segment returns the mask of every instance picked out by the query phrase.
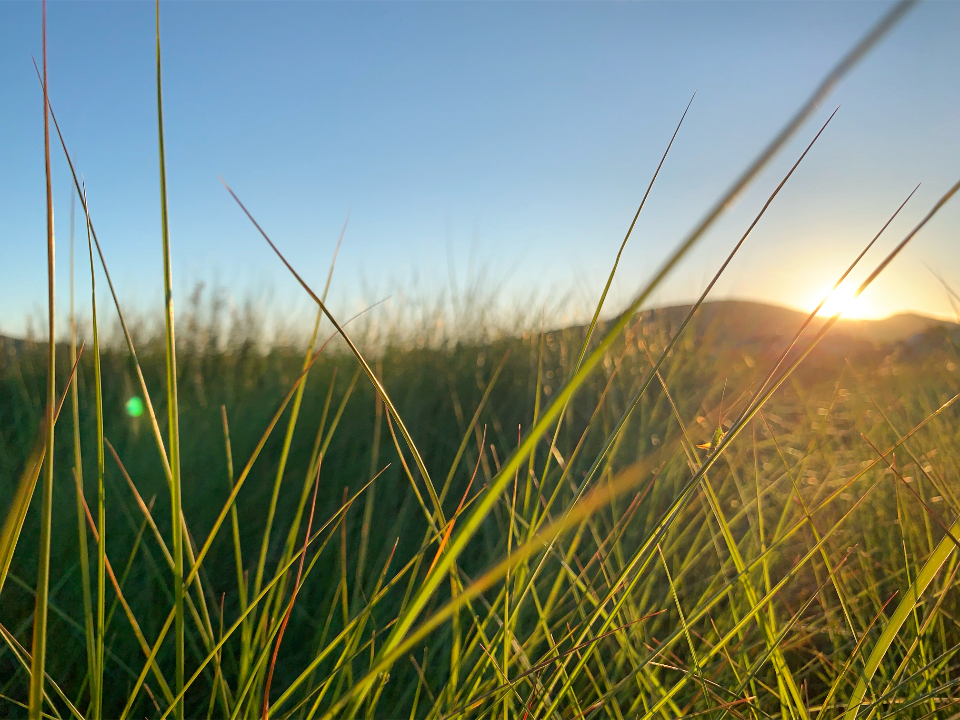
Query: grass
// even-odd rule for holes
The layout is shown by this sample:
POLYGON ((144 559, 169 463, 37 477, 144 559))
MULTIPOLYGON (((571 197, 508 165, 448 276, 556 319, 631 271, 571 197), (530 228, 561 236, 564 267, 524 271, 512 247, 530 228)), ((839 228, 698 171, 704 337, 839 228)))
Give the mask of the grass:
MULTIPOLYGON (((180 448, 176 352, 170 241, 169 237, 162 95, 160 24, 159 1, 156 5, 156 76, 159 152, 161 223, 163 254, 164 299, 167 413, 168 417, 169 474, 172 520, 171 524, 172 534, 173 574, 176 660, 175 677, 175 686, 178 696, 182 695, 184 676, 184 605, 182 495, 180 465, 180 448)), ((178 701, 174 710, 175 717, 180 720, 184 717, 183 701, 178 701)))
POLYGON ((48 281, 48 353, 46 407, 44 428, 45 444, 44 471, 41 504, 40 546, 37 566, 37 600, 34 614, 31 657, 31 680, 29 692, 29 714, 32 720, 39 720, 42 714, 47 638, 48 596, 50 577, 50 560, 52 525, 52 507, 54 464, 54 404, 56 393, 55 288, 54 266, 55 246, 49 132, 49 100, 47 91, 46 8, 44 4, 43 11, 43 60, 44 148, 46 192, 47 259, 48 281))
MULTIPOLYGON (((904 343, 858 343, 838 333, 837 320, 783 315, 782 326, 756 326, 741 305, 704 306, 711 288, 831 122, 829 118, 768 197, 696 304, 676 311, 643 310, 657 286, 810 117, 836 83, 910 7, 901 2, 849 52, 624 309, 605 322, 604 304, 620 255, 586 327, 499 332, 483 323, 483 306, 456 309, 477 338, 416 335, 377 331, 376 311, 342 322, 325 304, 334 266, 321 293, 308 285, 233 190, 229 192, 319 309, 312 333, 289 344, 263 342, 264 329, 214 295, 205 306, 198 290, 175 323, 166 207, 159 24, 157 9, 157 100, 165 301, 163 330, 152 334, 123 314, 80 179, 51 108, 50 113, 80 199, 92 281, 102 272, 117 312, 112 340, 91 296, 88 353, 71 304, 69 351, 57 353, 54 329, 53 225, 48 127, 46 134, 50 314, 47 343, 3 341, 0 363, 0 496, 4 514, 0 546, 0 710, 5 717, 385 718, 712 718, 943 717, 960 704, 960 608, 954 591, 960 546, 960 498, 951 482, 959 469, 957 330, 931 330, 904 343), (70 428, 53 432, 68 392, 70 428), (29 510, 42 468, 40 507, 29 510)), ((960 187, 949 188, 916 227, 896 243, 883 234, 901 208, 891 208, 838 283, 880 242, 892 248, 859 288, 864 290, 960 187)), ((682 118, 661 159, 682 136, 682 118)), ((640 218, 645 195, 620 249, 640 218)), ((41 85, 47 107, 45 52, 41 85)))

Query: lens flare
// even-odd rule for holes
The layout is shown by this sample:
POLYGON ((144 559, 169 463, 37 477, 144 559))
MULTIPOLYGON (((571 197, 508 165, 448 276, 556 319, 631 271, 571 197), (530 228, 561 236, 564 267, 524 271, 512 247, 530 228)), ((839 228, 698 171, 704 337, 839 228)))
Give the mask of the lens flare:
POLYGON ((872 316, 872 310, 869 303, 862 294, 857 298, 856 293, 856 286, 844 284, 834 290, 827 288, 814 299, 813 308, 827 295, 827 299, 817 314, 822 317, 830 317, 842 311, 842 318, 853 319, 860 319, 872 316))
POLYGON ((126 402, 125 407, 126 411, 130 417, 136 418, 142 416, 144 409, 144 403, 139 397, 133 396, 126 402))

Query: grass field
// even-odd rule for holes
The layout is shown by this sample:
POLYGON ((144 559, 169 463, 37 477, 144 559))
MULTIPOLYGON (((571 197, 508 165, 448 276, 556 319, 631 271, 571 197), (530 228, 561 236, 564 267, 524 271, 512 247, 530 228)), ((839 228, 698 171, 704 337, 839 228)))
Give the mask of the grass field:
MULTIPOLYGON (((936 327, 906 343, 839 342, 814 352, 721 456, 721 463, 688 489, 719 419, 728 430, 789 338, 775 332, 800 315, 772 312, 767 329, 749 321, 757 307, 709 305, 659 371, 663 381, 645 392, 580 502, 592 508, 546 549, 532 534, 564 520, 578 488, 651 367, 647 354, 662 351, 684 310, 641 316, 566 413, 548 466, 547 439, 510 482, 425 608, 426 617, 458 605, 442 625, 404 651, 364 705, 349 712, 377 717, 443 717, 478 699, 466 715, 545 713, 555 701, 560 717, 574 716, 601 701, 628 717, 647 711, 673 716, 724 707, 734 716, 776 715, 792 707, 789 682, 800 692, 793 713, 838 715, 895 605, 945 534, 960 501, 949 479, 957 468, 955 407, 946 409, 899 446, 901 438, 952 399, 960 387, 955 333, 936 327), (456 602, 511 550, 532 550, 481 593, 456 602), (639 552, 673 506, 679 512, 645 556, 639 552), (509 693, 496 688, 527 672, 509 693)), ((354 688, 438 554, 428 490, 369 385, 358 377, 356 361, 340 348, 312 367, 287 455, 283 454, 289 408, 257 457, 235 508, 205 562, 186 639, 188 669, 199 666, 219 639, 221 611, 226 633, 252 595, 273 486, 282 463, 285 470, 263 577, 273 580, 305 532, 289 533, 322 456, 314 522, 335 518, 314 541, 273 677, 274 691, 297 687, 275 716, 326 709, 354 688), (340 516, 339 509, 385 467, 340 516)), ((377 367, 429 468, 453 469, 441 504, 448 523, 467 515, 536 414, 536 397, 547 403, 582 346, 583 327, 472 346, 387 348, 377 367)), ((297 351, 283 347, 264 352, 252 342, 218 343, 208 328, 196 327, 178 353, 185 514, 195 543, 207 536, 229 493, 231 474, 220 406, 226 407, 235 481, 302 368, 297 351)), ((113 571, 144 638, 157 638, 172 602, 166 553, 170 497, 147 416, 131 418, 125 408, 138 383, 123 347, 102 348, 106 514, 113 571), (124 473, 152 514, 149 522, 124 473)), ((883 658, 874 693, 885 716, 900 702, 911 717, 936 712, 950 691, 957 600, 942 592, 955 580, 952 555, 883 658)), ((66 458, 56 478, 50 633, 61 640, 47 670, 78 711, 90 698, 71 462, 73 436, 63 431, 56 452, 66 458)), ((186 693, 188 717, 260 712, 271 642, 286 605, 269 596, 268 615, 240 626, 186 693)), ((7 342, 3 377, 4 477, 22 470, 42 417, 44 346, 7 342)), ((145 658, 112 586, 107 595, 105 717, 121 712, 145 658)), ((3 626, 25 646, 30 636, 37 519, 31 515, 4 589, 3 626)), ((93 375, 89 358, 78 369, 80 433, 87 486, 97 477, 93 375)), ((148 388, 163 389, 163 338, 144 338, 138 354, 148 388)), ((23 697, 30 676, 9 645, 2 656, 5 698, 23 697)), ((148 676, 134 711, 151 716, 166 708, 157 676, 148 676)), ((161 668, 175 665, 169 644, 157 656, 161 668)))
MULTIPOLYGON (((166 304, 161 330, 122 314, 80 182, 76 272, 90 272, 100 293, 75 301, 89 323, 55 343, 54 278, 50 272, 49 340, 3 340, 0 346, 0 715, 39 718, 585 718, 946 717, 960 713, 960 607, 956 590, 960 539, 958 330, 947 323, 900 335, 748 303, 701 303, 679 308, 645 310, 657 286, 793 134, 819 135, 803 125, 836 83, 909 7, 902 2, 857 44, 625 308, 606 309, 604 288, 590 324, 560 329, 523 321, 509 331, 475 320, 469 337, 439 333, 434 322, 395 333, 367 317, 345 327, 325 309, 326 289, 303 287, 319 306, 316 327, 288 343, 263 343, 263 327, 215 297, 174 311, 169 263, 177 242, 167 234, 162 110, 158 115, 166 304)), ((905 237, 864 237, 887 253, 859 288, 867 286, 958 190, 959 183, 905 237)), ((49 154, 70 144, 48 113, 48 249, 55 251, 49 154)), ((158 110, 163 102, 157 34, 158 110)))

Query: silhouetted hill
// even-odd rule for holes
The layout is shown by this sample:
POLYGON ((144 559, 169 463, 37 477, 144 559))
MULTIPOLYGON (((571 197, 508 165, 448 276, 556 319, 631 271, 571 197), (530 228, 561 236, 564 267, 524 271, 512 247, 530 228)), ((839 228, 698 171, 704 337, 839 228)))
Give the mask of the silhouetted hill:
MULTIPOLYGON (((719 353, 763 355, 780 352, 807 317, 806 313, 785 307, 746 300, 722 300, 704 303, 687 330, 700 346, 719 353)), ((921 353, 925 350, 942 344, 947 337, 960 345, 960 327, 957 323, 912 313, 905 313, 878 320, 840 319, 821 341, 815 352, 816 357, 842 356, 851 358, 885 356, 898 348, 901 355, 921 353)), ((674 333, 689 311, 692 305, 676 305, 645 310, 641 315, 674 333)), ((0 361, 8 361, 14 356, 30 351, 44 351, 44 342, 0 336, 0 361)), ((811 338, 828 319, 818 316, 811 324, 803 338, 811 338)), ((572 326, 565 330, 584 331, 586 326, 572 326)), ((58 353, 67 351, 65 343, 58 343, 58 353)))
MULTIPOLYGON (((807 317, 806 313, 784 307, 745 300, 723 300, 703 304, 698 311, 695 322, 698 335, 710 334, 734 346, 749 345, 760 341, 791 337, 807 317)), ((960 324, 912 313, 905 313, 878 320, 840 319, 823 340, 824 345, 830 347, 868 343, 874 346, 892 345, 899 342, 912 343, 932 332, 955 336, 960 335, 960 324)), ((666 321, 677 327, 690 310, 690 304, 652 309, 646 312, 650 317, 666 321)), ((811 324, 807 332, 814 333, 822 327, 828 318, 817 317, 811 324)))

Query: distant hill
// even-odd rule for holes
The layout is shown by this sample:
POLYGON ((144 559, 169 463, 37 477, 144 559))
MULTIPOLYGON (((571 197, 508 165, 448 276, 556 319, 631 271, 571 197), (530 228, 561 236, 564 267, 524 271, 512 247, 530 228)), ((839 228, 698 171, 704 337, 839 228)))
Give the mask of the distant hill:
MULTIPOLYGON (((785 307, 746 300, 720 300, 704 303, 699 309, 692 327, 688 330, 712 347, 744 351, 782 347, 807 318, 806 313, 785 307)), ((918 351, 932 342, 939 343, 948 335, 960 344, 960 327, 957 323, 912 313, 905 313, 878 320, 840 319, 820 344, 817 352, 829 354, 872 354, 901 344, 918 351)), ((677 328, 692 307, 688 304, 655 308, 642 312, 646 316, 677 328)), ((0 360, 20 354, 29 348, 44 350, 44 342, 0 336, 0 360)), ((807 332, 807 338, 821 328, 826 318, 817 317, 807 332)), ((585 329, 584 325, 566 329, 585 329)))
POLYGON ((956 332, 960 327, 955 323, 912 313, 902 313, 878 320, 841 320, 835 331, 841 332, 877 342, 906 341, 931 329, 939 327, 946 329, 951 334, 956 332))
MULTIPOLYGON (((807 313, 780 306, 744 300, 723 300, 703 303, 697 314, 697 325, 703 332, 707 327, 714 331, 722 328, 731 340, 742 342, 792 335, 807 317, 807 313)), ((960 333, 960 324, 912 313, 905 313, 878 320, 840 319, 826 337, 834 340, 842 336, 857 341, 863 341, 879 345, 908 341, 935 328, 940 328, 950 334, 960 333)), ((647 311, 655 317, 679 324, 690 310, 691 304, 658 308, 647 311)), ((820 329, 827 318, 818 317, 810 324, 813 331, 820 329)))

